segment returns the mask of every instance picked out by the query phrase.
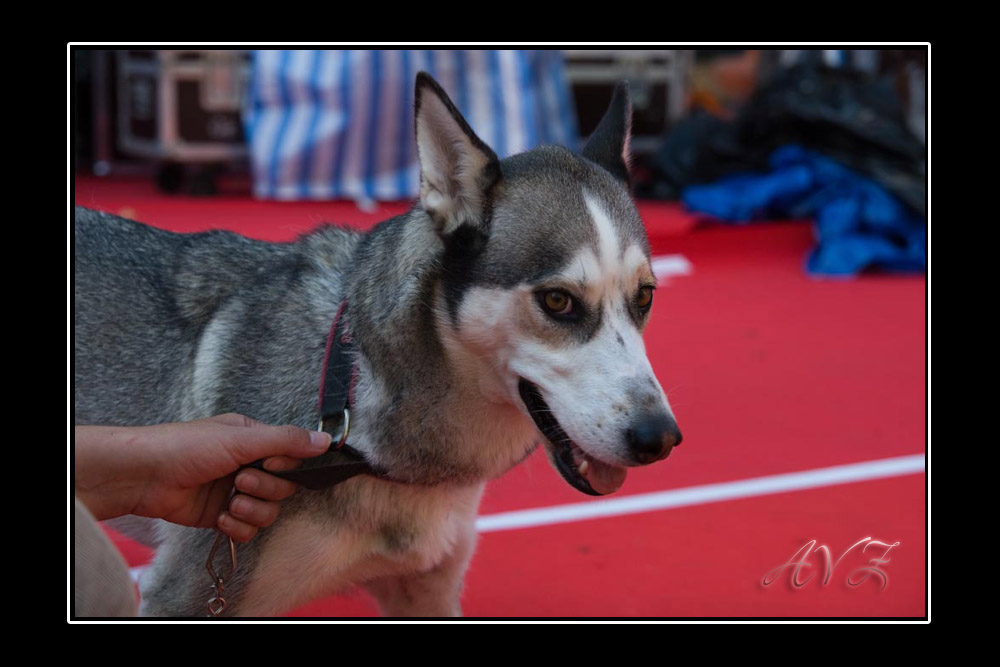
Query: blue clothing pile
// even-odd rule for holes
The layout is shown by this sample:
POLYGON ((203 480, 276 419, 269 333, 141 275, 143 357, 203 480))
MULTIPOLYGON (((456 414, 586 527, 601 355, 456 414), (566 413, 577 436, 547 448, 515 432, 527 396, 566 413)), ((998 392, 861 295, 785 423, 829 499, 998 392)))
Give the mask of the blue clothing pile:
POLYGON ((741 174, 725 178, 713 184, 692 186, 684 190, 682 200, 687 208, 730 222, 745 223, 753 221, 810 217, 815 219, 818 246, 811 251, 807 261, 807 271, 820 275, 853 275, 867 268, 879 268, 892 271, 924 271, 926 267, 926 223, 878 184, 820 154, 796 145, 788 145, 773 151, 769 160, 772 171, 766 174, 741 174))

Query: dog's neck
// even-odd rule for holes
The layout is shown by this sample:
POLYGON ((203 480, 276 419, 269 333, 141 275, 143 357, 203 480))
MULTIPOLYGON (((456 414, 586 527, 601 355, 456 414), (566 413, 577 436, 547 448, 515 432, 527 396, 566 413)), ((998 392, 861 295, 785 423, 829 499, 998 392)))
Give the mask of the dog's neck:
POLYGON ((362 242, 356 255, 348 295, 359 373, 355 394, 354 444, 398 480, 422 483, 472 483, 495 477, 523 459, 533 449, 536 433, 532 422, 512 403, 500 399, 484 385, 482 369, 474 359, 448 343, 448 318, 441 289, 442 256, 446 249, 426 214, 417 207, 404 215, 381 224, 362 242))

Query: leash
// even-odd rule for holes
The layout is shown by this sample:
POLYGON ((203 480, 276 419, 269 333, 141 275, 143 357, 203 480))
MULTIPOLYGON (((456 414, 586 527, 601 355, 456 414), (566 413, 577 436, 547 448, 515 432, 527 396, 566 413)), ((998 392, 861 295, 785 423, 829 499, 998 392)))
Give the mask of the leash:
MULTIPOLYGON (((346 444, 351 426, 351 410, 358 373, 350 355, 354 340, 347 320, 347 303, 346 298, 340 305, 328 334, 318 403, 320 416, 319 430, 330 434, 334 444, 324 454, 308 459, 307 467, 286 471, 265 471, 269 474, 289 480, 310 490, 320 490, 332 487, 355 476, 364 474, 380 477, 384 476, 384 472, 368 463, 362 453, 346 444)), ((214 568, 216 556, 226 536, 219 531, 207 560, 206 568, 212 580, 213 593, 208 602, 209 617, 216 617, 222 614, 226 607, 224 588, 226 581, 231 578, 237 567, 235 542, 229 537, 229 568, 225 577, 214 568)), ((264 471, 262 458, 246 466, 264 471)), ((229 497, 235 495, 235 487, 229 497)))
MULTIPOLYGON (((321 418, 318 429, 331 435, 334 444, 326 453, 310 458, 304 467, 287 471, 265 471, 270 474, 292 481, 308 489, 315 490, 326 489, 357 475, 384 476, 385 472, 367 463, 362 453, 347 444, 351 423, 351 410, 358 373, 350 354, 354 344, 354 338, 349 326, 347 314, 348 307, 346 299, 340 305, 328 335, 318 404, 321 418)), ((263 459, 246 466, 263 470, 263 459)))

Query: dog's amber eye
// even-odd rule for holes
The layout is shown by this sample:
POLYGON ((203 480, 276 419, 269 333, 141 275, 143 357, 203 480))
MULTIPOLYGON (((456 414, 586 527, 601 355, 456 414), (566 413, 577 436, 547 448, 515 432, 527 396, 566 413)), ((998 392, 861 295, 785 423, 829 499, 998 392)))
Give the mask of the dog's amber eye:
POLYGON ((549 290, 544 293, 542 300, 544 306, 550 313, 560 315, 567 315, 572 312, 573 304, 572 298, 564 292, 557 290, 549 290))
POLYGON ((639 289, 637 297, 637 305, 640 310, 644 312, 650 309, 653 298, 653 287, 645 286, 639 289))

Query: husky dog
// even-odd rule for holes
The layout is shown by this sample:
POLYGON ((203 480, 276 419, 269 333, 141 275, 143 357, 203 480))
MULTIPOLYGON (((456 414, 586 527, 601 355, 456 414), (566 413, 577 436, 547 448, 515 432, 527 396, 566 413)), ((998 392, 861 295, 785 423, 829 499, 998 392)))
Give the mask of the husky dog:
MULTIPOLYGON (((642 339, 655 288, 647 236, 627 186, 631 107, 626 86, 619 86, 602 121, 579 155, 560 147, 542 147, 502 160, 478 138, 437 82, 422 72, 416 79, 415 124, 421 175, 419 200, 409 212, 381 223, 366 234, 326 225, 290 243, 262 243, 220 230, 183 236, 78 207, 75 214, 75 416, 78 424, 136 425, 195 419, 235 411, 266 423, 317 428, 316 405, 328 331, 342 301, 348 300, 357 376, 349 443, 387 476, 357 476, 325 491, 301 491, 284 501, 278 521, 238 549, 238 569, 227 583, 227 615, 269 616, 358 584, 374 595, 384 616, 459 616, 462 579, 476 542, 474 522, 484 485, 527 457, 542 440, 553 466, 573 488, 598 496, 619 490, 629 468, 664 459, 682 439, 668 401, 649 364, 642 339)), ((204 616, 209 589, 204 563, 217 533, 159 522, 156 557, 141 581, 143 615, 204 616)))

